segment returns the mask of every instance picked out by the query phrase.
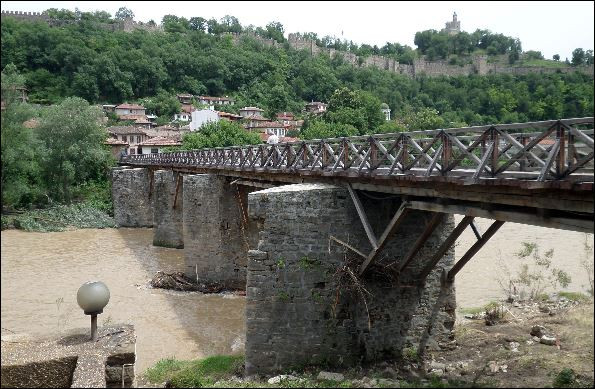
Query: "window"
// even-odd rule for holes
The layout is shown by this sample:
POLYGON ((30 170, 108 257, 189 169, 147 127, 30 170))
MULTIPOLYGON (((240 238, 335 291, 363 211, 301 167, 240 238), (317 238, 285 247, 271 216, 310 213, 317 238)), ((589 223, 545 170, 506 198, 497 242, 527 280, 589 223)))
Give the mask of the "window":
POLYGON ((135 154, 135 149, 133 148, 130 149, 130 153, 131 155, 135 154))
POLYGON ((127 136, 125 135, 122 136, 122 141, 126 141, 125 142, 127 141, 127 136))
POLYGON ((137 139, 137 143, 140 143, 141 141, 141 136, 137 136, 136 139, 137 139))
POLYGON ((151 148, 151 154, 155 154, 159 153, 159 149, 157 148, 151 148))

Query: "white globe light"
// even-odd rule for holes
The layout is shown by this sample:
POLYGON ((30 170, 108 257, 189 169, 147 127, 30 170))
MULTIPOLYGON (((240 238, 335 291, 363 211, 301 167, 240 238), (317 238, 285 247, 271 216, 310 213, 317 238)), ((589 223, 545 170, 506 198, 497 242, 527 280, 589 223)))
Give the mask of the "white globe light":
POLYGON ((110 292, 106 285, 100 281, 90 281, 85 283, 78 289, 77 296, 77 304, 84 310, 85 314, 96 314, 101 313, 109 301, 110 297, 110 292))

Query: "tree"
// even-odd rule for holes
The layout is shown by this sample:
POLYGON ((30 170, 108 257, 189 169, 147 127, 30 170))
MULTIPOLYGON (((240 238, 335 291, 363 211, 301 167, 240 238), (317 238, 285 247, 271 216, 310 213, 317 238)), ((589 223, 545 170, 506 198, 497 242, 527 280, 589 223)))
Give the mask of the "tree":
POLYGON ((266 25, 266 37, 272 39, 273 39, 278 42, 284 42, 285 40, 283 33, 284 35, 284 29, 283 25, 279 22, 270 22, 270 23, 266 25))
POLYGON ((40 157, 42 164, 44 182, 50 196, 56 200, 67 203, 71 201, 73 188, 89 181, 103 179, 112 161, 111 153, 102 144, 108 135, 99 123, 103 115, 99 108, 91 106, 83 99, 75 97, 65 99, 62 103, 49 107, 42 116, 36 132, 44 147, 44 152, 40 157))
POLYGON ((207 20, 201 17, 193 17, 189 19, 189 21, 190 29, 204 32, 206 28, 207 24, 207 20))
POLYGON ((183 136, 181 149, 186 150, 243 145, 258 144, 262 143, 258 134, 248 132, 237 123, 224 120, 220 120, 216 122, 208 122, 200 127, 198 132, 187 133, 183 136))
POLYGON ((593 50, 587 50, 585 54, 585 64, 588 65, 593 65, 594 63, 594 61, 593 50))
POLYGON ((142 105, 150 112, 160 117, 163 117, 171 119, 175 114, 180 112, 181 108, 181 104, 177 98, 173 95, 169 94, 163 90, 160 90, 156 96, 150 98, 146 98, 141 100, 142 105))
POLYGON ((553 56, 553 60, 559 62, 560 60, 560 55, 558 54, 554 54, 553 56))
POLYGON ((120 7, 116 13, 115 14, 115 18, 119 20, 132 19, 134 18, 134 13, 129 9, 125 7, 120 7))
POLYGON ((572 53, 572 58, 571 62, 573 66, 576 66, 583 65, 585 61, 585 53, 583 49, 581 48, 576 48, 572 53))
POLYGON ((24 85, 24 77, 17 72, 16 67, 12 64, 8 64, 1 73, 1 89, 2 101, 4 109, 1 116, 1 206, 16 207, 28 205, 39 200, 43 193, 39 172, 40 168, 36 155, 39 145, 31 129, 26 127, 23 123, 32 118, 34 112, 30 105, 21 102, 18 89, 24 85))

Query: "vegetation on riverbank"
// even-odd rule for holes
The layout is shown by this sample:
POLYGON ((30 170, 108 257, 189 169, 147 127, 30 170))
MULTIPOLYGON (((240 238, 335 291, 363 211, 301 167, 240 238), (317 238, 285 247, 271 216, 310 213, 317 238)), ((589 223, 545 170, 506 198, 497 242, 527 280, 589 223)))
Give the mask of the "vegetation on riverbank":
POLYGON ((71 229, 88 228, 111 228, 116 227, 113 217, 110 216, 104 211, 87 203, 77 203, 79 204, 63 205, 58 204, 45 209, 37 209, 16 214, 2 215, 1 220, 2 230, 13 228, 29 231, 44 232, 52 232, 63 231, 71 229))
POLYGON ((416 358, 382 362, 371 365, 339 370, 339 375, 320 374, 320 368, 309 367, 299 371, 289 371, 274 377, 243 377, 242 356, 217 356, 195 361, 162 360, 140 377, 139 387, 159 386, 176 387, 402 387, 593 387, 593 316, 594 308, 592 299, 570 302, 560 297, 551 296, 547 303, 553 308, 548 312, 543 312, 536 306, 540 303, 525 302, 522 306, 506 305, 507 315, 503 320, 492 326, 486 326, 482 320, 465 320, 458 323, 455 332, 456 346, 448 350, 430 351, 423 360, 416 358), (535 341, 531 333, 533 326, 542 326, 557 339, 557 345, 548 345, 535 341), (334 380, 325 379, 331 377, 338 378, 334 380))

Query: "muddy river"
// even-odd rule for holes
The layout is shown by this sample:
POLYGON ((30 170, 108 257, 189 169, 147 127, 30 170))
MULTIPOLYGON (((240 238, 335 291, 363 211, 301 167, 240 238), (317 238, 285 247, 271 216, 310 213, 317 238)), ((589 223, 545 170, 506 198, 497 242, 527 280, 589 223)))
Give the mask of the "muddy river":
MULTIPOLYGON (((181 250, 152 247, 152 231, 148 229, 114 229, 96 230, 88 229, 55 233, 30 233, 12 230, 1 232, 1 312, 2 334, 19 333, 40 334, 55 333, 71 328, 88 326, 89 320, 76 304, 76 290, 85 281, 98 279, 103 281, 110 287, 111 299, 103 314, 99 316, 99 324, 112 323, 130 323, 135 325, 137 334, 138 371, 143 371, 160 359, 172 356, 182 359, 198 358, 214 354, 242 352, 244 340, 244 297, 232 295, 203 295, 196 293, 179 293, 147 288, 147 282, 157 270, 171 271, 181 269, 183 264, 183 254, 181 250)), ((584 291, 588 282, 586 273, 579 263, 584 256, 583 244, 585 234, 506 223, 498 233, 457 276, 456 285, 459 306, 474 307, 503 296, 496 278, 505 278, 504 265, 514 272, 520 261, 513 256, 521 247, 521 241, 536 242, 542 251, 554 249, 553 265, 571 274, 572 282, 567 290, 584 291)), ((458 259, 474 241, 476 236, 468 229, 456 249, 458 259)), ((479 220, 480 230, 485 231, 489 225, 488 220, 479 220)), ((593 242, 593 235, 588 235, 589 242, 593 242)))

